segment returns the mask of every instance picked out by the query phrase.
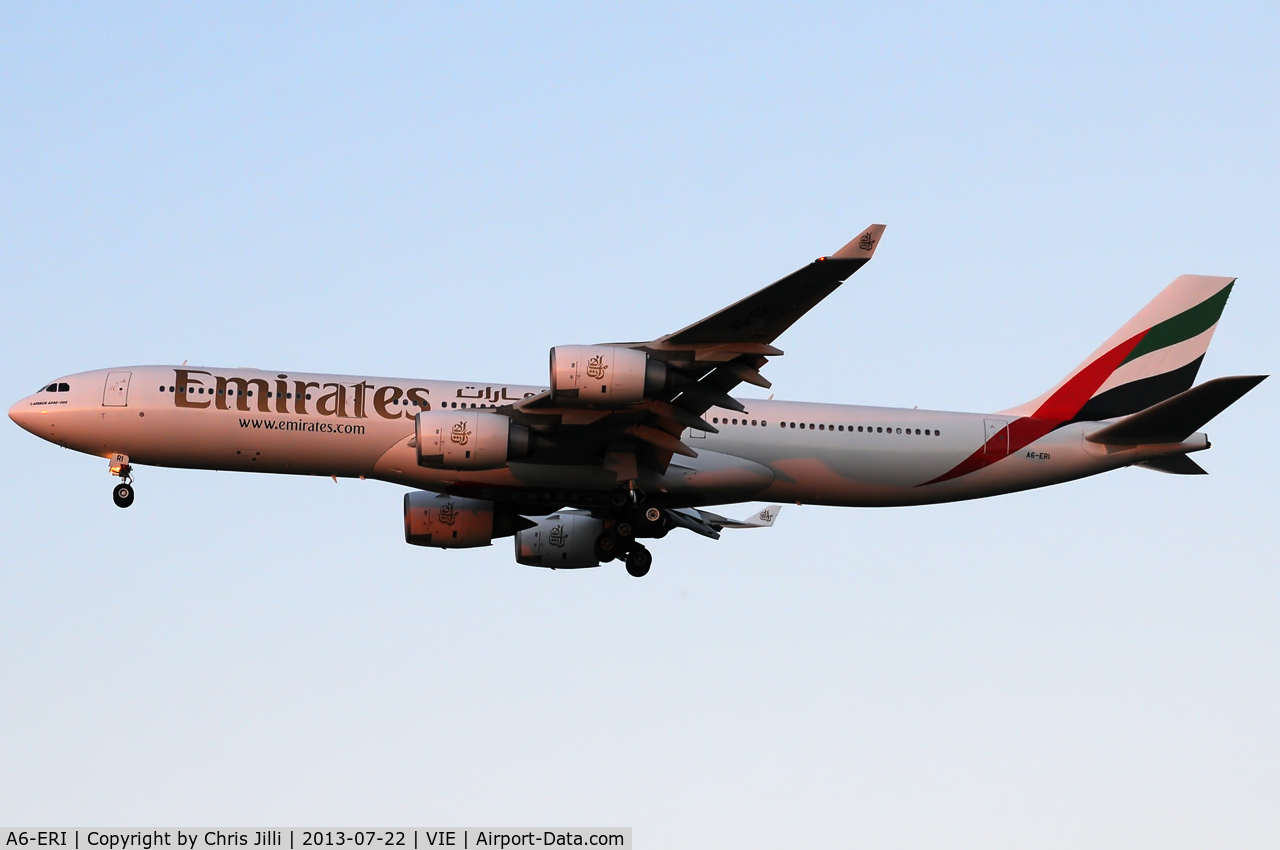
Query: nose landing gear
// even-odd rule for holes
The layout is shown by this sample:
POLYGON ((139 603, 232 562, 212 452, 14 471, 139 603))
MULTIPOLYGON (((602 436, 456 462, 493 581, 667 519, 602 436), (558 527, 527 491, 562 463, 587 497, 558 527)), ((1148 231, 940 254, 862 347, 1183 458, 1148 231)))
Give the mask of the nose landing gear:
POLYGON ((127 508, 133 503, 135 494, 133 488, 130 483, 125 482, 121 482, 113 489, 113 500, 116 505, 121 508, 127 508))
POLYGON ((132 476, 128 456, 121 454, 114 454, 110 460, 109 471, 111 475, 120 477, 121 481, 113 488, 113 501, 119 508, 127 508, 133 504, 135 494, 132 485, 132 476))

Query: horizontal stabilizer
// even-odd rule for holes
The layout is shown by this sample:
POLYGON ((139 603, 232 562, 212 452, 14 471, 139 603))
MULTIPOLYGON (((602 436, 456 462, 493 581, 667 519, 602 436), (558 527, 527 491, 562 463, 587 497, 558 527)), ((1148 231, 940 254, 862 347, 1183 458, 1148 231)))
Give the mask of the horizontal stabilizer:
POLYGON ((1169 474, 1184 475, 1207 475, 1207 471, 1186 454, 1175 454, 1157 458, 1135 464, 1135 466, 1169 474))
POLYGON ((1094 443, 1114 445, 1132 445, 1182 442, 1264 380, 1268 376, 1233 376, 1213 379, 1087 435, 1086 439, 1094 443))

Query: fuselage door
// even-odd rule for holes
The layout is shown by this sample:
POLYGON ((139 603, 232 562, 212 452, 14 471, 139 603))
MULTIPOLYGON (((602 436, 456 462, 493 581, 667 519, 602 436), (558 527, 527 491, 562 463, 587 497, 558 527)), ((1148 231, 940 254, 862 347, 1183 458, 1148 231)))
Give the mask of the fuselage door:
POLYGON ((985 419, 985 453, 989 456, 1000 457, 1007 456, 1009 449, 1009 434, 1006 420, 985 419))
POLYGON ((103 401, 103 406, 126 406, 131 373, 126 371, 110 372, 106 379, 103 401))

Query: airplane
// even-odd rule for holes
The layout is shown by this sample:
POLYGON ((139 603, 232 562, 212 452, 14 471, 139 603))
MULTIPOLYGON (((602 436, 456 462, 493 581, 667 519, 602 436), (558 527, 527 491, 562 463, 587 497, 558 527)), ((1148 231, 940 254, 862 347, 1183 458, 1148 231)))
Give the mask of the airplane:
POLYGON ((135 366, 84 372, 59 378, 12 406, 8 416, 22 428, 56 445, 108 459, 118 507, 134 503, 134 467, 149 466, 373 479, 413 488, 402 499, 406 543, 444 549, 486 546, 512 536, 518 564, 556 569, 586 568, 621 559, 632 577, 648 574, 653 557, 644 543, 680 528, 717 540, 724 529, 771 528, 783 503, 860 507, 910 506, 975 499, 1056 484, 1130 466, 1177 475, 1205 474, 1190 454, 1211 448, 1202 427, 1268 376, 1232 376, 1193 385, 1235 278, 1191 275, 1178 277, 1068 375, 1037 399, 997 413, 969 413, 740 398, 729 394, 742 383, 772 388, 760 370, 782 352, 773 343, 873 257, 886 227, 875 223, 841 248, 714 314, 652 341, 551 347, 548 387, 186 366, 135 366), (740 521, 706 508, 754 501, 775 503, 740 521))

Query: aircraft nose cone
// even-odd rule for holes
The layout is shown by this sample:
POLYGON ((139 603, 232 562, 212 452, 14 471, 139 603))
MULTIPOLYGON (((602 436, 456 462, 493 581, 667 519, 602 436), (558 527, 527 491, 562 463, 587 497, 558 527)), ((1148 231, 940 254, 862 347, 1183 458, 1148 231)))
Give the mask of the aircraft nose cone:
POLYGON ((26 430, 30 430, 29 424, 33 415, 26 399, 23 399, 10 407, 8 412, 9 418, 18 425, 26 430))

